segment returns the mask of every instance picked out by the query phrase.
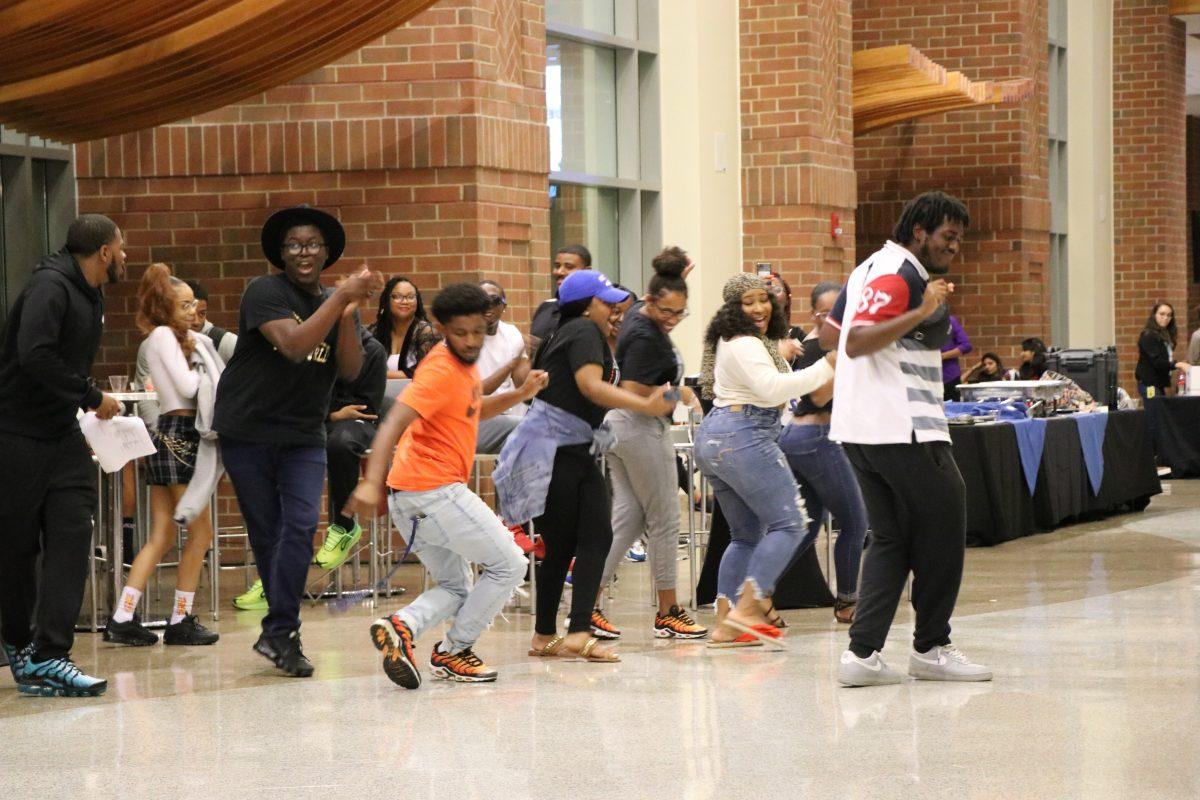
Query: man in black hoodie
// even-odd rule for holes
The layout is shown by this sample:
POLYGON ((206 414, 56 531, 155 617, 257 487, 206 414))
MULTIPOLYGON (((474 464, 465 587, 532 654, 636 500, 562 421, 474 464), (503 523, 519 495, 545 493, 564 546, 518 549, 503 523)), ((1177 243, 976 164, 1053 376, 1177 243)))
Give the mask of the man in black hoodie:
POLYGON ((121 403, 93 386, 89 376, 100 342, 103 318, 103 297, 99 287, 122 279, 125 267, 122 234, 113 221, 102 215, 87 214, 76 219, 68 229, 66 247, 39 262, 10 312, 0 345, 0 487, 0 639, 20 692, 45 696, 97 696, 106 689, 106 681, 82 673, 70 660, 75 625, 82 603, 92 531, 92 515, 97 504, 96 471, 75 415, 79 409, 92 410, 103 420, 121 413, 121 403))

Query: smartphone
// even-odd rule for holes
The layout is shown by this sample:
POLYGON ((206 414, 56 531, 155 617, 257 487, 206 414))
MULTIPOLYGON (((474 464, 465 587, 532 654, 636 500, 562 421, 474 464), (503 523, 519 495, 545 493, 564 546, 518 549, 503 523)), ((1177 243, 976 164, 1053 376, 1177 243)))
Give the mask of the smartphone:
POLYGON ((772 266, 770 262, 756 262, 756 272, 758 276, 765 279, 772 274, 772 266))

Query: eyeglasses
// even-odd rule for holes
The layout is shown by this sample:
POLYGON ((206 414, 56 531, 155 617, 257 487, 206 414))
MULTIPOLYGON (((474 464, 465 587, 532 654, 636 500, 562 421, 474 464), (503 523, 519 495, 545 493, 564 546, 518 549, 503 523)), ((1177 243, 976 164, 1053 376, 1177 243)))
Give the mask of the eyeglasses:
POLYGON ((191 301, 181 301, 179 304, 179 308, 183 311, 190 311, 196 309, 198 305, 198 301, 193 300, 191 301))
POLYGON ((818 320, 823 320, 829 316, 830 312, 828 311, 818 311, 813 313, 813 317, 818 320))
POLYGON ((667 308, 660 305, 656 301, 655 305, 659 313, 667 319, 683 320, 689 316, 690 310, 686 308, 676 310, 667 308))
POLYGON ((417 299, 416 294, 408 294, 404 295, 398 294, 390 294, 390 300, 397 303, 415 303, 417 299))
POLYGON ((496 295, 498 296, 489 296, 490 304, 493 308, 502 306, 506 306, 506 300, 504 297, 496 295))
POLYGON ((282 245, 282 249, 289 254, 294 256, 302 253, 317 254, 326 246, 324 242, 311 241, 306 243, 294 242, 286 242, 282 245))

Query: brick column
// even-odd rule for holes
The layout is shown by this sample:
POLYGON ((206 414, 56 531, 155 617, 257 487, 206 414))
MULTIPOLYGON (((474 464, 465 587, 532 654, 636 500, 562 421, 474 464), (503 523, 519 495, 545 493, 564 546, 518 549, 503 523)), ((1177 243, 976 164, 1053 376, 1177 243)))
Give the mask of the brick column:
POLYGON ((855 50, 910 43, 945 68, 962 72, 971 79, 1000 81, 1032 77, 1037 85, 1032 97, 1018 105, 995 106, 931 116, 856 137, 855 155, 858 183, 858 256, 863 259, 887 239, 905 201, 925 190, 941 189, 961 198, 967 205, 973 220, 951 276, 957 285, 951 308, 962 321, 974 345, 975 354, 993 350, 1011 362, 1025 336, 1049 337, 1049 208, 1047 178, 1047 20, 1044 0, 1011 0, 991 3, 949 2, 925 9, 917 18, 906 0, 853 0, 855 50))
POLYGON ((851 98, 850 0, 740 0, 740 35, 743 250, 744 269, 752 270, 756 261, 770 261, 793 288, 793 321, 800 321, 807 308, 807 292, 818 279, 843 279, 854 262, 854 219, 855 191, 851 98), (838 214, 844 232, 836 239, 831 235, 830 214, 838 214))
POLYGON ((1185 57, 1185 25, 1169 15, 1168 0, 1115 0, 1113 9, 1114 275, 1115 325, 1121 363, 1121 385, 1135 395, 1134 368, 1137 358, 1137 340, 1154 303, 1161 301, 1173 303, 1181 333, 1176 346, 1186 348, 1188 275, 1186 234, 1185 57))

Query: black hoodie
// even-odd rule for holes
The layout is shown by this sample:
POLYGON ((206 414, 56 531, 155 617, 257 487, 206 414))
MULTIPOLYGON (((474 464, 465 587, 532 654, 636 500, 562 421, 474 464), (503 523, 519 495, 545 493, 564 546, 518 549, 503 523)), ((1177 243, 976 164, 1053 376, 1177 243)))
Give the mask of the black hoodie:
POLYGON ((74 257, 64 249, 45 257, 35 268, 27 285, 18 297, 8 317, 0 344, 0 431, 41 439, 57 438, 78 429, 76 415, 77 409, 95 409, 102 400, 101 392, 91 383, 89 376, 101 339, 103 312, 102 293, 88 283, 74 257))

